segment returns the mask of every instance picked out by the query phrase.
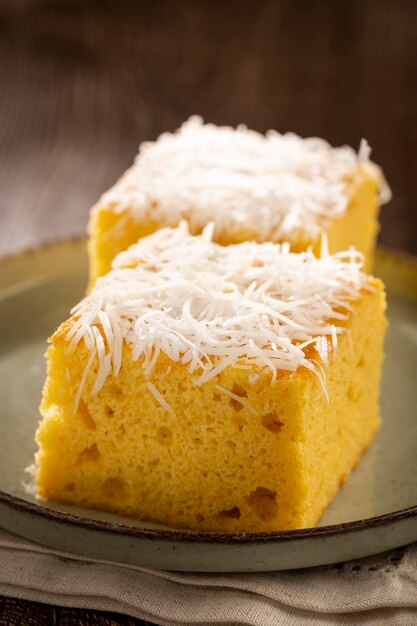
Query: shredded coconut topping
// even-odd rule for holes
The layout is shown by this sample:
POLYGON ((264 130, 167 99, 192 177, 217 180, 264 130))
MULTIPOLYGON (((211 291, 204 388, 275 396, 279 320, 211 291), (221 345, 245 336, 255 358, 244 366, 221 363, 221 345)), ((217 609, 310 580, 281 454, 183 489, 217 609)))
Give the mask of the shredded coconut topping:
MULTIPOLYGON (((318 375, 325 389, 325 367, 336 348, 338 335, 345 330, 344 324, 352 309, 351 303, 359 298, 361 290, 370 288, 367 276, 361 272, 362 255, 353 248, 346 252, 329 255, 325 240, 322 247, 322 258, 317 259, 310 250, 299 254, 291 253, 289 243, 280 244, 246 242, 238 245, 222 246, 212 242, 213 224, 208 225, 200 236, 191 236, 186 222, 182 222, 177 229, 165 228, 141 240, 115 258, 111 273, 98 279, 92 292, 73 309, 73 324, 66 337, 71 351, 82 341, 91 352, 81 380, 78 401, 89 370, 97 357, 97 376, 91 391, 97 395, 111 371, 116 377, 122 364, 123 343, 130 346, 133 360, 139 360, 149 380, 161 353, 188 369, 197 385, 204 384, 229 366, 239 367, 260 374, 269 371, 275 380, 278 370, 296 371, 301 365, 318 375)), ((162 405, 161 396, 152 382, 148 387, 162 405)))
POLYGON ((101 199, 100 204, 112 207, 116 213, 129 214, 139 222, 151 221, 163 226, 177 226, 182 219, 186 219, 193 233, 199 232, 208 222, 215 221, 215 239, 271 241, 314 241, 326 230, 333 219, 344 215, 349 201, 349 187, 365 173, 378 180, 381 190, 381 201, 389 201, 390 193, 379 168, 369 160, 370 146, 363 140, 358 154, 348 146, 333 148, 324 139, 314 138, 303 139, 292 133, 282 135, 272 130, 264 136, 241 125, 236 129, 203 123, 202 119, 196 116, 191 118, 175 133, 164 133, 154 142, 143 143, 133 166, 101 199))

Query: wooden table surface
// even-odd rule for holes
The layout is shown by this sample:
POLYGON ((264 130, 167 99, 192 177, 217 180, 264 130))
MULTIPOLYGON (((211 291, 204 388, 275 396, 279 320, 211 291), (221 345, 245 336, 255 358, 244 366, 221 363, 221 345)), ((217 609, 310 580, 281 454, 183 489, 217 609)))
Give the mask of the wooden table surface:
MULTIPOLYGON (((157 0, 153 2, 100 0, 0 0, 0 254, 83 232, 91 204, 130 163, 140 141, 153 138, 164 130, 172 130, 191 114, 198 113, 211 122, 233 124, 243 122, 262 132, 269 128, 325 137, 334 145, 348 143, 357 147, 362 136, 373 146, 373 159, 382 164, 394 193, 394 199, 382 212, 381 243, 417 254, 417 2, 410 0, 299 1, 251 0, 157 0)), ((137 620, 109 614, 53 608, 9 599, 0 600, 0 624, 138 624, 137 620)))

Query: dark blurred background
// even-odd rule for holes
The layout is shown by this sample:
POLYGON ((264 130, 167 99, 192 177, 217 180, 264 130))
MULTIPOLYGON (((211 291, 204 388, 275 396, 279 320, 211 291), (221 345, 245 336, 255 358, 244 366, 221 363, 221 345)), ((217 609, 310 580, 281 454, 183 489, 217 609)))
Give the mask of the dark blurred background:
POLYGON ((357 147, 361 137, 366 137, 373 148, 373 158, 383 166, 395 197, 383 210, 381 243, 417 253, 417 4, 416 0, 283 1, 255 0, 100 1, 84 0, 0 0, 0 253, 84 231, 89 207, 131 162, 140 141, 155 138, 162 130, 173 130, 191 114, 200 113, 207 121, 235 125, 242 122, 258 130, 292 130, 304 136, 319 135, 336 145, 347 143, 357 147))

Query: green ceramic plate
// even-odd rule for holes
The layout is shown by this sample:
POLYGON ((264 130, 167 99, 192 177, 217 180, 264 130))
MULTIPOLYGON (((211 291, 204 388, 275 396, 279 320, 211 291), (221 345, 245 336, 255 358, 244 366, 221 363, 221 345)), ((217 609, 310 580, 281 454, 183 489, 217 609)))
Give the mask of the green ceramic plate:
POLYGON ((47 337, 68 314, 70 308, 82 296, 86 280, 85 240, 55 244, 2 260, 0 266, 0 526, 44 544, 83 555, 162 569, 218 572, 261 571, 314 566, 373 554, 417 540, 417 416, 417 262, 393 253, 379 252, 376 273, 384 279, 388 289, 390 326, 387 339, 382 394, 383 425, 376 440, 316 528, 294 531, 241 535, 178 531, 101 512, 47 503, 38 504, 25 490, 24 484, 28 479, 24 470, 33 460, 34 434, 39 417, 38 408, 45 373, 44 354, 47 337))

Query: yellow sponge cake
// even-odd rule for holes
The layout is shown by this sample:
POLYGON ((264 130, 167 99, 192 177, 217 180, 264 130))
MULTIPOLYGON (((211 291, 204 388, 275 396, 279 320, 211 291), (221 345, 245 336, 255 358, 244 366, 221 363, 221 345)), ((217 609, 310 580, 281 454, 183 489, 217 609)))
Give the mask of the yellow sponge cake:
POLYGON ((382 283, 362 273, 360 255, 355 250, 330 256, 324 248, 320 259, 311 252, 292 253, 288 244, 246 242, 225 247, 212 242, 213 225, 208 225, 200 236, 191 236, 184 221, 177 229, 165 228, 143 239, 116 258, 111 273, 97 280, 95 287, 54 334, 48 352, 48 371, 41 408, 43 419, 37 433, 37 496, 102 509, 178 527, 209 530, 258 531, 301 528, 315 525, 372 440, 379 425, 378 394, 385 326, 385 297, 382 283))
POLYGON ((215 223, 213 238, 217 243, 228 244, 251 240, 259 242, 290 242, 294 251, 301 251, 312 245, 318 253, 321 236, 327 234, 331 253, 345 249, 352 244, 365 255, 366 267, 370 268, 378 225, 379 197, 383 201, 389 200, 389 190, 378 167, 369 161, 369 148, 364 141, 358 154, 347 146, 335 149, 322 139, 303 139, 293 134, 282 135, 271 131, 265 136, 240 126, 236 129, 206 124, 194 116, 175 133, 165 133, 157 141, 143 144, 134 164, 92 209, 89 227, 90 289, 98 276, 108 273, 114 257, 139 239, 162 227, 178 225, 182 219, 187 220, 191 234, 199 234, 210 221, 215 223))

